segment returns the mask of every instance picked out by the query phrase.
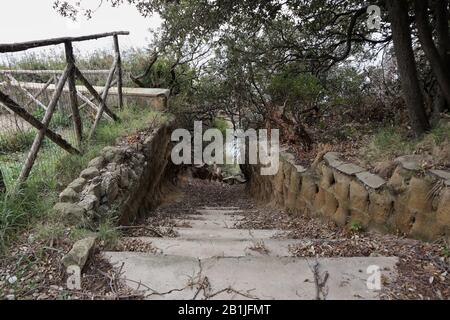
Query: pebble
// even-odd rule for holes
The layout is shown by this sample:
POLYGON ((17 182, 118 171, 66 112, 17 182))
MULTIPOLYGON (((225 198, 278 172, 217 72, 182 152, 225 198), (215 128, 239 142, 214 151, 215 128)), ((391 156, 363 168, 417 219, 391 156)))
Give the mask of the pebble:
POLYGON ((8 278, 8 280, 9 284, 13 284, 17 282, 17 278, 16 276, 12 276, 8 278))

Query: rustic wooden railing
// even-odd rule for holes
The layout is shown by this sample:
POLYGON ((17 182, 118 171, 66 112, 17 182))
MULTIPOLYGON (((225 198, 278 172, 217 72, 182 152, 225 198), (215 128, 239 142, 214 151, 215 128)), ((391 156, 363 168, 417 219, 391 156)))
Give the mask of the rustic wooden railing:
POLYGON ((12 113, 20 117, 38 130, 38 131, 18 179, 18 183, 23 183, 28 177, 36 159, 45 137, 47 137, 66 151, 73 154, 80 154, 83 137, 83 128, 80 113, 81 108, 87 106, 91 108, 97 113, 89 137, 93 136, 102 117, 115 121, 119 121, 118 117, 106 104, 109 90, 112 86, 117 85, 119 110, 123 107, 122 81, 122 67, 118 36, 130 34, 125 31, 121 31, 78 37, 70 37, 49 39, 19 43, 7 44, 0 44, 0 53, 16 52, 41 47, 64 44, 65 52, 66 66, 64 70, 1 70, 0 73, 6 77, 10 85, 18 87, 30 100, 22 106, 0 90, 0 103, 12 113), (107 37, 113 37, 115 58, 110 70, 79 70, 77 66, 73 51, 73 43, 97 39, 107 37), (77 143, 76 148, 49 128, 49 124, 66 84, 69 92, 71 115, 77 143), (38 92, 33 95, 13 76, 17 74, 33 74, 50 75, 50 78, 38 92), (83 74, 107 74, 107 80, 102 92, 99 93, 83 74), (26 108, 30 103, 34 103, 46 111, 41 121, 28 112, 26 108), (43 104, 38 98, 53 84, 54 92, 48 105, 43 104), (76 90, 76 78, 81 82, 93 97, 89 98, 76 90), (79 98, 85 103, 81 106, 77 103, 79 98))

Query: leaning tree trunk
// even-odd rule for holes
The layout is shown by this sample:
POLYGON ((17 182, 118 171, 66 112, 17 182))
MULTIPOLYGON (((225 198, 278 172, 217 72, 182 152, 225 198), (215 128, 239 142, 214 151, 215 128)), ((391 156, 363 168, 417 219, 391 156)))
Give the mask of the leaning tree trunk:
POLYGON ((417 73, 416 64, 412 47, 411 33, 409 24, 408 3, 406 0, 390 0, 386 3, 389 14, 391 25, 394 48, 397 60, 403 94, 406 102, 413 131, 416 136, 420 136, 429 129, 429 123, 425 111, 423 98, 417 73))
MULTIPOLYGON (((432 69, 440 88, 442 94, 448 103, 450 103, 450 70, 445 57, 442 57, 433 40, 433 37, 428 17, 428 6, 427 1, 421 0, 415 0, 415 17, 419 40, 432 69)), ((445 47, 446 40, 444 40, 444 45, 445 47)))

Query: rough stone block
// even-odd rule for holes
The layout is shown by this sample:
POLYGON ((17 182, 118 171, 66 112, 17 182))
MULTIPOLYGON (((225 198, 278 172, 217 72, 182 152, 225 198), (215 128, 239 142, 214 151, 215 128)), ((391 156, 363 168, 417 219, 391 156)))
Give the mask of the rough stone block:
POLYGON ((333 170, 326 165, 322 165, 321 168, 321 173, 320 186, 325 189, 327 189, 333 185, 335 181, 334 177, 333 170))
POLYGON ((72 188, 69 187, 67 188, 61 192, 59 196, 60 202, 74 203, 78 201, 79 199, 79 194, 72 189, 72 188))
POLYGON ((334 192, 337 198, 341 200, 344 200, 349 198, 349 191, 350 187, 351 177, 345 175, 337 172, 335 170, 334 174, 334 178, 335 182, 334 187, 334 192))
POLYGON ((325 205, 326 201, 326 192, 323 188, 319 187, 319 190, 315 196, 313 204, 315 210, 319 212, 320 212, 325 205))
POLYGON ((318 191, 317 188, 318 188, 315 182, 315 179, 310 175, 304 175, 302 181, 301 191, 300 193, 302 197, 311 203, 313 203, 315 198, 316 192, 318 191))
POLYGON ((428 212, 432 211, 432 204, 428 196, 429 190, 430 192, 431 185, 428 181, 414 177, 410 181, 408 194, 409 194, 408 204, 408 208, 414 212, 428 212))
POLYGON ((438 223, 443 226, 450 227, 450 189, 447 188, 442 194, 438 205, 436 217, 438 223))
POLYGON ((89 167, 81 172, 80 177, 85 179, 88 180, 92 179, 98 176, 100 173, 98 169, 94 167, 89 167))
POLYGON ((386 191, 382 192, 373 192, 369 193, 369 206, 368 211, 371 218, 371 222, 378 226, 383 226, 387 228, 388 221, 390 216, 393 212, 394 207, 393 206, 394 202, 394 198, 386 191))
POLYGON ((56 204, 55 205, 53 209, 65 219, 68 223, 72 223, 77 224, 84 219, 85 210, 76 204, 70 203, 63 203, 61 202, 56 204))
POLYGON ((84 266, 95 243, 96 237, 88 237, 81 240, 77 241, 69 252, 62 259, 62 263, 67 267, 75 265, 83 269, 84 266))
POLYGON ((70 188, 74 190, 76 192, 81 192, 86 184, 86 179, 82 178, 78 178, 73 181, 73 182, 69 184, 68 188, 70 188))
POLYGON ((349 210, 346 206, 345 204, 339 204, 338 208, 337 209, 332 218, 332 219, 338 226, 342 227, 346 225, 348 221, 349 217, 349 210))
POLYGON ((355 209, 360 211, 365 212, 368 210, 369 198, 369 194, 365 187, 358 182, 354 180, 350 182, 350 190, 349 194, 350 202, 349 200, 350 207, 351 209, 355 209))
POLYGON ((105 161, 104 157, 100 156, 93 159, 89 162, 88 167, 94 167, 98 169, 99 171, 103 166, 105 161))
POLYGON ((349 175, 353 175, 361 172, 366 171, 366 169, 354 164, 349 163, 345 163, 335 168, 339 171, 345 174, 349 175))
POLYGON ((375 189, 377 189, 383 186, 386 182, 384 179, 377 175, 375 175, 369 172, 365 171, 366 172, 361 172, 356 174, 357 178, 368 187, 375 189))
POLYGON ((322 211, 324 215, 328 217, 332 217, 334 216, 339 205, 338 201, 335 197, 333 193, 325 191, 325 204, 322 208, 322 211))

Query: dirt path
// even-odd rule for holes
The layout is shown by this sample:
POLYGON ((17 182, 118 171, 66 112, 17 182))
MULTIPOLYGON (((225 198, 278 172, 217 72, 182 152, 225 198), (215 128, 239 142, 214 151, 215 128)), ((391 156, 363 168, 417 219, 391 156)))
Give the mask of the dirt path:
POLYGON ((194 180, 184 186, 179 197, 155 211, 151 217, 141 224, 147 227, 132 229, 123 243, 133 244, 114 252, 107 251, 102 254, 115 266, 120 266, 123 280, 130 288, 139 290, 148 299, 368 299, 436 299, 449 297, 448 259, 444 247, 438 244, 428 244, 396 237, 342 230, 321 221, 305 217, 291 216, 278 209, 256 204, 248 197, 243 186, 231 186, 194 180), (380 271, 381 291, 366 287, 371 266, 378 266, 380 271))

